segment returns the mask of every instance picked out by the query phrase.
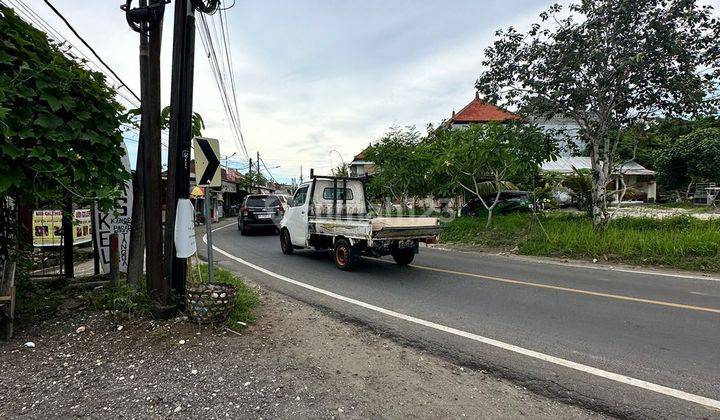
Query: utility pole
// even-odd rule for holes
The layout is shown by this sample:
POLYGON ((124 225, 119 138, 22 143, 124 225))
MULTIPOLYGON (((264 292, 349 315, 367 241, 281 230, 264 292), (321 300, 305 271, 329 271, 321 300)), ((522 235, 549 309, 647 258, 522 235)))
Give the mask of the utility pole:
MULTIPOLYGON (((165 273, 166 282, 170 282, 177 295, 181 297, 185 294, 187 275, 187 259, 176 257, 174 242, 175 216, 178 200, 189 198, 190 188, 190 153, 193 134, 192 127, 195 33, 195 9, 202 13, 213 13, 219 6, 219 0, 176 0, 174 12, 173 56, 172 67, 171 92, 170 138, 168 154, 168 188, 164 245, 167 261, 165 273)), ((209 198, 209 189, 206 189, 206 199, 209 198)))
POLYGON ((63 253, 64 273, 64 279, 74 279, 74 271, 73 248, 74 244, 73 231, 74 230, 73 223, 74 214, 71 195, 68 194, 64 200, 63 205, 61 224, 62 234, 63 253))
POLYGON ((167 260, 165 275, 166 282, 170 283, 178 296, 184 296, 187 278, 187 259, 175 257, 174 237, 175 217, 178 200, 189 198, 190 188, 190 155, 192 136, 192 109, 194 70, 195 26, 194 8, 190 0, 177 0, 175 4, 171 90, 171 106, 168 159, 168 180, 165 239, 164 243, 167 260))
MULTIPOLYGON (((140 76, 146 78, 146 92, 141 92, 142 104, 142 119, 147 120, 145 136, 144 155, 144 221, 146 245, 146 271, 148 290, 152 296, 156 297, 162 306, 167 305, 169 301, 169 289, 163 280, 162 273, 163 256, 162 251, 162 214, 160 198, 161 190, 161 142, 160 61, 162 30, 162 18, 155 27, 150 29, 144 45, 141 44, 140 54, 147 57, 147 73, 140 76)), ((164 3, 163 0, 150 0, 150 5, 164 3)))
POLYGON ((253 165, 252 158, 249 158, 248 169, 248 178, 250 182, 249 185, 248 189, 248 193, 252 193, 253 182, 253 178, 252 173, 253 165))
MULTIPOLYGON (((256 153, 256 165, 257 169, 256 174, 257 174, 258 182, 259 184, 260 178, 260 155, 258 150, 256 153)), ((259 190, 258 188, 258 192, 260 192, 259 190)))
MULTIPOLYGON (((133 181, 133 205, 131 219, 130 245, 129 250, 127 279, 128 283, 139 286, 144 270, 145 246, 144 201, 144 154, 145 136, 147 121, 141 118, 136 163, 136 168, 133 181)), ((148 56, 140 53, 139 57, 140 75, 147 74, 148 56)), ((141 94, 147 93, 147 78, 141 76, 140 80, 141 86, 141 94)), ((146 35, 142 32, 138 31, 140 35, 141 50, 143 44, 147 43, 146 35)), ((142 0, 141 7, 146 7, 147 0, 142 0)))
POLYGON ((141 136, 144 141, 142 150, 143 172, 144 223, 145 233, 147 289, 150 295, 156 298, 161 308, 169 304, 169 286, 164 282, 162 267, 163 262, 162 243, 162 214, 160 201, 161 187, 161 146, 160 59, 162 32, 162 23, 165 5, 163 0, 140 0, 140 7, 132 9, 130 0, 122 8, 126 13, 126 18, 132 29, 140 33, 140 48, 141 78, 141 136))

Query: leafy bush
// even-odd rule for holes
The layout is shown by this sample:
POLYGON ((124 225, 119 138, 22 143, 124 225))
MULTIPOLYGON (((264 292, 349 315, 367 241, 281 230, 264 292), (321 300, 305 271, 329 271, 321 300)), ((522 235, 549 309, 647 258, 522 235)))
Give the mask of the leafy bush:
POLYGON ((580 170, 576 168, 573 168, 573 173, 565 178, 562 182, 562 185, 572 191, 573 203, 580 210, 585 212, 589 215, 592 215, 592 178, 589 170, 580 170))
POLYGON ((623 199, 623 200, 630 201, 645 201, 647 198, 647 193, 641 191, 637 189, 632 187, 628 187, 625 192, 623 199))
POLYGON ((693 183, 701 180, 710 181, 720 181, 720 132, 720 128, 709 128, 695 131, 690 134, 681 137, 671 146, 658 152, 657 159, 658 180, 661 185, 669 189, 685 189, 693 183))
POLYGON ((58 45, 51 43, 46 35, 21 19, 8 7, 0 4, 0 33, 4 34, 0 46, 0 195, 17 197, 21 203, 58 203, 71 193, 76 201, 80 198, 88 202, 97 198, 101 206, 109 206, 130 175, 123 169, 121 158, 124 154, 119 126, 123 119, 122 107, 115 100, 115 93, 106 83, 102 73, 87 70, 82 63, 63 54, 58 45))

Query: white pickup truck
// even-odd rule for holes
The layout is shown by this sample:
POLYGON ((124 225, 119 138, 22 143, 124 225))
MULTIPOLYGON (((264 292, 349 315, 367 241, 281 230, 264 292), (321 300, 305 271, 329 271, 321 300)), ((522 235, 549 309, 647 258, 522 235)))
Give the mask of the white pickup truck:
POLYGON ((289 256, 295 249, 312 248, 317 250, 333 248, 335 265, 342 270, 352 270, 356 265, 361 255, 376 257, 391 255, 398 265, 409 265, 418 251, 419 242, 435 242, 440 229, 438 219, 430 217, 371 217, 365 193, 365 185, 362 178, 315 176, 311 170, 311 180, 300 185, 289 204, 281 221, 280 228, 281 251, 289 256))

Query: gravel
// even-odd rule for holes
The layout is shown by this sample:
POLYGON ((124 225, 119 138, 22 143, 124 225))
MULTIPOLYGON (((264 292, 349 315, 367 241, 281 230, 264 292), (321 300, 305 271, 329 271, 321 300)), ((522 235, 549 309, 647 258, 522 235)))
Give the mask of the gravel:
POLYGON ((175 320, 163 321, 136 318, 124 319, 106 312, 71 312, 37 324, 21 328, 14 339, 0 344, 0 418, 26 417, 139 418, 157 417, 180 418, 282 418, 295 417, 330 418, 439 418, 604 418, 599 414, 543 397, 483 372, 460 366, 412 347, 407 347, 360 326, 343 322, 326 314, 321 310, 276 293, 260 290, 264 305, 259 311, 258 322, 239 333, 175 320))

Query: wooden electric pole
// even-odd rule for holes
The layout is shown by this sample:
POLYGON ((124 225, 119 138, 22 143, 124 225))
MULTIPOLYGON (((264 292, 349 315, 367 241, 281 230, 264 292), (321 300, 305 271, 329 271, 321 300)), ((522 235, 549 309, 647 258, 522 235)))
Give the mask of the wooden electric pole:
MULTIPOLYGON (((144 217, 146 248, 146 271, 148 290, 151 296, 155 296, 161 305, 167 305, 169 301, 169 288, 163 278, 162 230, 161 187, 161 156, 162 151, 161 145, 160 59, 162 31, 162 18, 155 26, 149 30, 145 45, 141 45, 140 56, 147 56, 147 73, 140 76, 146 78, 146 92, 142 92, 142 119, 149 123, 145 125, 144 166, 144 217)), ((151 6, 164 0, 150 0, 151 6)))
POLYGON ((252 188, 254 183, 253 180, 252 169, 253 171, 253 163, 252 158, 249 158, 248 169, 248 176, 249 182, 248 189, 248 193, 252 193, 252 188))
POLYGON ((132 29, 140 33, 141 97, 141 136, 143 140, 142 154, 143 170, 143 192, 147 289, 150 295, 156 298, 161 308, 169 304, 169 285, 164 281, 162 267, 163 263, 162 242, 162 212, 160 199, 161 191, 161 114, 160 91, 160 59, 162 32, 162 23, 165 5, 165 0, 140 0, 140 7, 132 9, 130 0, 121 8, 126 12, 126 18, 132 29))
POLYGON ((187 278, 187 259, 176 257, 174 242, 175 216, 178 200, 190 198, 190 153, 193 134, 192 124, 195 34, 195 20, 193 2, 189 0, 177 0, 175 4, 171 90, 171 106, 168 159, 168 181, 165 236, 164 245, 167 262, 164 273, 166 282, 170 283, 178 296, 184 296, 187 278))
POLYGON ((74 279, 74 267, 73 248, 74 244, 73 233, 74 228, 73 223, 74 213, 71 195, 68 194, 64 200, 63 205, 61 224, 62 232, 64 275, 64 279, 74 279))

